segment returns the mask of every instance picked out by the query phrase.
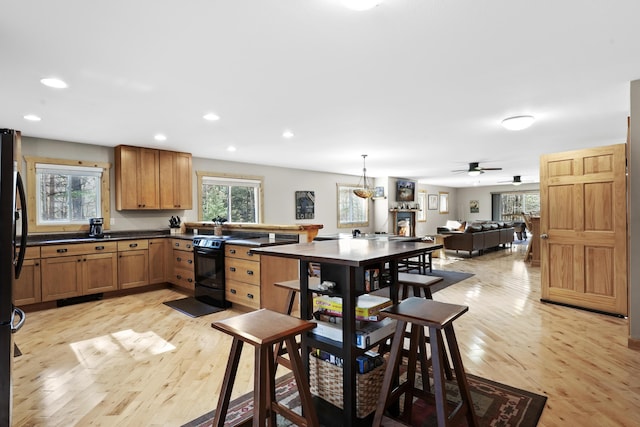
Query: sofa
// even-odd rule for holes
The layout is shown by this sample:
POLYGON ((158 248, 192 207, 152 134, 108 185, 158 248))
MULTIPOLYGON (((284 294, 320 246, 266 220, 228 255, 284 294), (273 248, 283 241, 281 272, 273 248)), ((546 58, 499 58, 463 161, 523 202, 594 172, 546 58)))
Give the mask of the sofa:
POLYGON ((487 250, 502 247, 510 246, 514 240, 514 227, 510 222, 494 221, 475 222, 470 224, 452 222, 448 221, 446 226, 437 228, 437 233, 448 237, 444 238, 444 245, 445 249, 470 252, 468 256, 472 258, 474 251, 481 255, 487 250))

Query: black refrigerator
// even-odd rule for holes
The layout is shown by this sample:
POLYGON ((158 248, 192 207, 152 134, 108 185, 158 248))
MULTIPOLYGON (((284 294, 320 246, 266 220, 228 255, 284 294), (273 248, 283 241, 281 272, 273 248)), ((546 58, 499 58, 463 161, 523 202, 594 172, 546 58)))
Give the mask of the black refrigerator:
POLYGON ((18 331, 25 321, 25 315, 23 311, 13 305, 13 283, 19 277, 26 249, 27 228, 26 205, 26 199, 21 177, 18 171, 20 136, 18 131, 7 129, 0 129, 1 142, 0 151, 0 426, 10 426, 12 421, 12 372, 14 352, 13 334, 18 331), (21 223, 20 231, 16 229, 19 218, 21 223))

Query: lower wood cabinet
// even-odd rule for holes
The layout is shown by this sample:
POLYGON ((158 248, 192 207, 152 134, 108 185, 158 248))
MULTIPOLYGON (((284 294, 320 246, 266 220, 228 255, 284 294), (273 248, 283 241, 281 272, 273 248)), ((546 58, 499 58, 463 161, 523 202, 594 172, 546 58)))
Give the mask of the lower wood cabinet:
POLYGON ((41 272, 40 247, 27 247, 25 257, 19 279, 15 280, 13 286, 14 305, 18 306, 36 303, 42 301, 41 290, 41 272))
POLYGON ((149 283, 149 261, 148 240, 127 240, 118 242, 118 281, 120 289, 126 289, 148 285, 149 283))
POLYGON ((231 244, 225 245, 225 298, 231 303, 245 306, 250 308, 257 309, 261 308, 260 275, 261 268, 260 263, 261 256, 250 252, 251 247, 231 244))
POLYGON ((116 259, 117 246, 115 242, 101 242, 96 243, 42 246, 41 251, 41 260, 40 264, 42 301, 50 301, 103 292, 118 290, 118 273, 116 259))
POLYGON ((167 270, 170 270, 170 265, 167 265, 167 253, 170 242, 166 239, 161 238, 157 239, 148 239, 148 246, 149 268, 149 284, 163 283, 167 281, 167 270))
POLYGON ((171 278, 169 282, 181 288, 190 292, 194 292, 195 288, 194 257, 193 246, 191 240, 176 239, 172 239, 172 267, 173 269, 171 278))

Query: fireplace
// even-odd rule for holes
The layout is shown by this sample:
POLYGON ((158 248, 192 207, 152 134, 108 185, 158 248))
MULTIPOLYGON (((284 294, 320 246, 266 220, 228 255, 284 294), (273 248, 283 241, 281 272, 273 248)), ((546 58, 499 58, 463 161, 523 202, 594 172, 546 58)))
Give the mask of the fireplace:
POLYGON ((395 216, 395 234, 401 236, 406 236, 410 237, 414 236, 414 232, 415 226, 414 222, 415 220, 415 212, 398 212, 395 216))

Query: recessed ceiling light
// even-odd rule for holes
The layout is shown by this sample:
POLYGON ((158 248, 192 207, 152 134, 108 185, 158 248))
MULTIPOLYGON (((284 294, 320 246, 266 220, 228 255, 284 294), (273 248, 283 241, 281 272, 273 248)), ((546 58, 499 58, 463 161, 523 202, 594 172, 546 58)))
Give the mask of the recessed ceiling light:
POLYGON ((32 114, 28 114, 24 116, 24 119, 31 121, 41 121, 41 119, 39 116, 32 114))
POLYGON ((363 11, 371 9, 381 4, 383 0, 342 0, 343 5, 348 8, 354 10, 359 11, 363 11))
POLYGON ((167 137, 163 134, 156 134, 154 137, 155 140, 158 141, 166 141, 167 137))
POLYGON ((220 119, 220 118, 217 114, 213 113, 208 113, 203 116, 203 117, 205 120, 212 121, 216 121, 220 119))
POLYGON ((521 116, 516 116, 504 119, 502 122, 502 126, 509 130, 522 130, 527 128, 531 126, 535 120, 534 116, 526 115, 521 116))
POLYGON ((54 88, 63 89, 68 87, 68 84, 62 80, 57 78, 44 78, 39 81, 43 84, 43 85, 54 88))
POLYGON ((236 151, 236 147, 234 146, 228 146, 227 149, 227 151, 231 152, 235 152, 236 151))
POLYGON ((295 136, 293 132, 289 130, 285 130, 282 135, 285 138, 289 139, 295 136))

